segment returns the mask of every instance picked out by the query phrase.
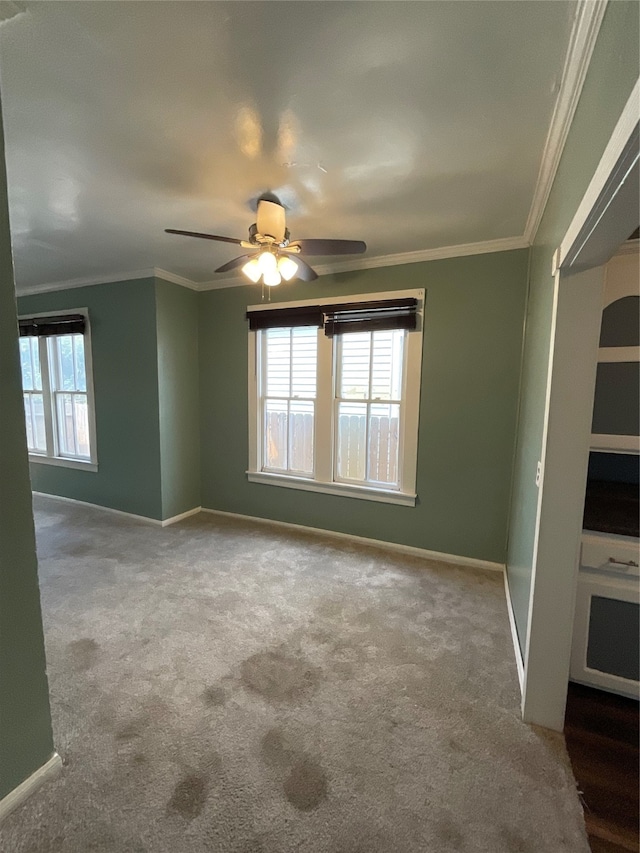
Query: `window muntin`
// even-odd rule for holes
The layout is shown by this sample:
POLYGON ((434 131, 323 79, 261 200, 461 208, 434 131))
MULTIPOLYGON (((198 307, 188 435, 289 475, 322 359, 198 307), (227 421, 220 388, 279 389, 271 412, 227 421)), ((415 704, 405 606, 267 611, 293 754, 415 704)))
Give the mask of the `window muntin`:
POLYGON ((317 385, 317 329, 313 327, 269 328, 261 333, 263 390, 261 397, 263 443, 263 470, 312 477, 314 472, 315 404, 317 385))
POLYGON ((67 462, 91 463, 95 461, 95 438, 93 434, 93 401, 87 377, 89 358, 85 334, 74 333, 48 336, 23 336, 19 338, 19 345, 28 451, 37 461, 60 460, 60 464, 67 462))
POLYGON ((401 474, 399 465, 405 346, 406 331, 398 329, 348 333, 335 338, 336 392, 334 399, 334 480, 397 489, 401 488, 401 474))

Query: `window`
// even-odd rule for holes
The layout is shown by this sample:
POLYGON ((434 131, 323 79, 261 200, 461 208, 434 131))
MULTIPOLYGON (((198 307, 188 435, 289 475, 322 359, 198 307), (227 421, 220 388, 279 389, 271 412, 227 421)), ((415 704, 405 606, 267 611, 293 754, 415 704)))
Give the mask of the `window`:
POLYGON ((335 481, 367 483, 390 488, 399 488, 399 436, 402 399, 403 358, 406 330, 387 330, 347 333, 336 338, 336 361, 337 371, 335 401, 336 432, 335 469, 335 481))
POLYGON ((91 378, 90 345, 86 311, 81 313, 40 316, 19 319, 20 335, 19 344, 28 449, 32 461, 76 467, 87 467, 95 471, 95 425, 91 378))
POLYGON ((314 422, 316 389, 317 329, 307 327, 266 329, 262 334, 264 374, 262 407, 263 415, 263 469, 268 471, 314 476, 314 422))
POLYGON ((250 360, 249 383, 250 439, 248 480, 409 505, 415 505, 417 437, 422 351, 421 313, 423 290, 322 301, 250 307, 250 360))

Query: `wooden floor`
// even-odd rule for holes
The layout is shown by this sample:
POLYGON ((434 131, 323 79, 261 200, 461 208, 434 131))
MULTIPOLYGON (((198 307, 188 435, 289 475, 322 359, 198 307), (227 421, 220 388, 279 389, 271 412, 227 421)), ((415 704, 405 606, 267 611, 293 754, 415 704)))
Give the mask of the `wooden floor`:
POLYGON ((639 839, 639 725, 638 702, 605 692, 570 682, 565 723, 565 734, 568 750, 584 805, 586 825, 593 853, 636 853, 640 850, 639 839))

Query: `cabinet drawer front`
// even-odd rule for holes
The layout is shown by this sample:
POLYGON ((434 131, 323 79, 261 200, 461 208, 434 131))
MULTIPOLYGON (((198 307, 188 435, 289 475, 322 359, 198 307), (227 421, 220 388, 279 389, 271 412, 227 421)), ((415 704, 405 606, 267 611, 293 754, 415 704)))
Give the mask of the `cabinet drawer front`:
POLYGON ((637 576, 639 572, 639 565, 640 561, 638 540, 630 537, 615 537, 608 535, 584 534, 582 540, 581 566, 585 567, 618 572, 637 576))

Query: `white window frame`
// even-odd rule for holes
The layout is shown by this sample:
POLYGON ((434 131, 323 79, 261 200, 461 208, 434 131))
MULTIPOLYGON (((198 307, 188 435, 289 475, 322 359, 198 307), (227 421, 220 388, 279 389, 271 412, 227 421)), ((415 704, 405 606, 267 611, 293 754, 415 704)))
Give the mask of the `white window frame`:
POLYGON ((44 454, 29 450, 29 461, 35 463, 98 472, 96 439, 95 398, 94 392, 92 352, 89 313, 87 308, 59 310, 22 315, 17 319, 64 316, 71 314, 79 314, 85 317, 84 347, 87 403, 90 449, 90 458, 86 459, 66 456, 60 452, 57 431, 57 413, 53 413, 56 405, 56 393, 52 385, 50 356, 52 349, 49 342, 53 336, 37 337, 38 343, 42 383, 42 389, 45 423, 45 429, 47 450, 44 454))
POLYGON ((323 329, 319 329, 318 340, 314 456, 314 477, 275 473, 262 470, 262 418, 258 342, 260 338, 260 331, 248 331, 248 388, 249 440, 247 478, 250 482, 414 507, 417 499, 416 488, 418 439, 423 339, 423 315, 425 295, 424 289, 415 289, 286 302, 249 306, 247 310, 252 312, 313 305, 340 304, 398 298, 417 298, 417 329, 406 332, 399 445, 400 484, 398 489, 334 481, 334 426, 335 387, 337 367, 335 356, 337 336, 333 338, 325 335, 323 329))

